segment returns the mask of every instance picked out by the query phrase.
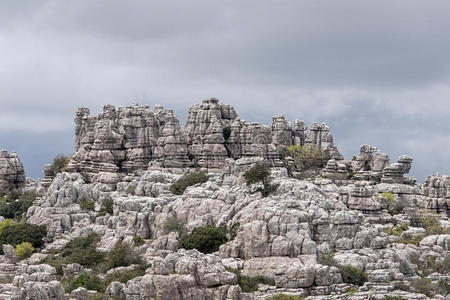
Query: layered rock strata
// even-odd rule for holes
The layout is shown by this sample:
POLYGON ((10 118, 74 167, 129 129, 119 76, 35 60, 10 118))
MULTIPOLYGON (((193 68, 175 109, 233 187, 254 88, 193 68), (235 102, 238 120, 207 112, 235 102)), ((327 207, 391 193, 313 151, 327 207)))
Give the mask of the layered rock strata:
POLYGON ((25 186, 26 180, 23 166, 17 154, 13 151, 10 155, 6 150, 1 150, 0 155, 0 194, 6 194, 13 191, 21 191, 24 186, 25 186))

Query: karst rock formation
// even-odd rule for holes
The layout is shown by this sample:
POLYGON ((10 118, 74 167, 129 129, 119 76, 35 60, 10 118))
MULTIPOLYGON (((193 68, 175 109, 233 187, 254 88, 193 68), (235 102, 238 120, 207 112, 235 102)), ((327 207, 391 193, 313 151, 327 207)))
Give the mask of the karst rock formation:
MULTIPOLYGON (((88 299, 94 295, 108 299, 268 299, 280 295, 309 299, 450 299, 450 177, 438 174, 427 177, 423 185, 408 175, 414 159, 405 154, 393 160, 375 146, 365 145, 348 161, 340 154, 328 125, 314 122, 308 128, 302 120, 289 121, 282 115, 275 115, 270 126, 247 122, 241 119, 233 107, 211 98, 190 107, 184 127, 172 111, 161 106, 132 105, 128 107, 105 106, 98 116, 91 115, 88 108, 79 108, 75 117, 75 150, 64 172, 54 174, 50 165, 44 166, 44 178, 35 184, 39 196, 26 213, 26 223, 46 226, 47 236, 43 247, 27 260, 17 261, 12 246, 3 245, 0 268, 0 299, 88 299), (100 294, 83 286, 67 291, 67 284, 83 274, 96 275, 105 280, 112 274, 134 269, 135 265, 115 268, 105 271, 75 263, 64 264, 58 269, 41 260, 64 250, 68 242, 92 233, 99 235, 94 248, 106 254, 120 244, 129 245, 143 261, 145 272, 125 280, 108 282, 100 294), (207 254, 195 249, 183 249, 183 239, 196 228, 207 226, 233 228, 217 250, 207 254), (296 145, 301 149, 320 149, 322 164, 315 167, 314 171, 300 169, 291 149, 296 145), (263 184, 247 184, 244 173, 263 164, 269 171, 272 190, 264 195, 263 184), (172 185, 185 175, 203 171, 209 176, 206 181, 188 186, 181 195, 173 194, 172 185), (259 281, 250 291, 246 283, 252 280, 259 281), (360 274, 362 282, 351 281, 360 274)), ((22 166, 16 154, 0 154, 0 188, 2 193, 27 190, 22 166)))

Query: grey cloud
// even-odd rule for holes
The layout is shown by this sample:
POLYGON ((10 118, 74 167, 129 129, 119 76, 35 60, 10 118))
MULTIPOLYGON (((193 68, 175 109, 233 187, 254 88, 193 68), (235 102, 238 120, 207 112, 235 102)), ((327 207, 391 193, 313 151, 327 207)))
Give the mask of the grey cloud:
MULTIPOLYGON (((94 114, 99 112, 104 104, 128 105, 132 102, 154 104, 159 103, 174 110, 183 123, 190 104, 212 96, 234 105, 243 119, 270 124, 272 114, 283 113, 292 120, 296 118, 329 123, 347 159, 364 143, 372 143, 389 153, 392 158, 404 153, 415 156, 414 174, 422 179, 434 170, 450 163, 446 156, 450 108, 450 76, 449 1, 443 1, 276 1, 129 1, 25 1, 0 1, 0 147, 7 148, 20 144, 23 150, 34 144, 44 149, 44 142, 29 137, 67 134, 66 140, 73 140, 73 118, 77 106, 88 106, 94 114)), ((26 162, 30 175, 38 177, 48 156, 42 155, 26 162)), ((48 153, 53 153, 56 146, 69 155, 73 144, 48 146, 48 153)))

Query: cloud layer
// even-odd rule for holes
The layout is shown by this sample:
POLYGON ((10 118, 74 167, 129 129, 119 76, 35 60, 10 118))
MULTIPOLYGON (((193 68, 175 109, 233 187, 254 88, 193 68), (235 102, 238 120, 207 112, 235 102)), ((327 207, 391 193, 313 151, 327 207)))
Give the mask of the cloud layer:
POLYGON ((190 105, 212 96, 234 105, 242 118, 269 124, 273 114, 283 113, 291 119, 327 122, 333 130, 337 144, 348 160, 365 143, 374 144, 390 155, 392 160, 404 153, 415 157, 412 173, 420 179, 436 171, 450 174, 449 142, 450 90, 450 25, 448 1, 296 1, 292 0, 272 1, 259 0, 239 1, 99 1, 86 0, 68 2, 39 0, 31 1, 6 0, 0 3, 0 146, 9 150, 17 150, 24 163, 28 176, 40 177, 43 164, 48 163, 52 156, 61 152, 70 153, 73 143, 73 120, 76 107, 87 106, 93 112, 99 112, 104 104, 127 105, 133 102, 152 104, 159 103, 174 110, 183 123, 190 105))

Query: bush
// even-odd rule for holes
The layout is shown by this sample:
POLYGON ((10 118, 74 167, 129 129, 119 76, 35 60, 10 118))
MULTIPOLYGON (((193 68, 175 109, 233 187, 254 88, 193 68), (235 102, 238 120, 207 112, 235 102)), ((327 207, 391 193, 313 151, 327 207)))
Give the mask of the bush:
POLYGON ((299 296, 295 296, 283 294, 280 294, 267 298, 267 300, 304 300, 304 298, 299 296))
POLYGON ((141 236, 137 235, 133 238, 133 241, 135 246, 140 246, 144 244, 145 242, 145 241, 141 236))
POLYGON ((314 145, 308 144, 303 146, 295 145, 287 147, 287 151, 288 155, 294 159, 294 164, 296 169, 300 171, 304 171, 312 169, 322 168, 325 163, 323 156, 322 151, 314 145))
POLYGON ((84 199, 79 202, 79 204, 80 208, 85 211, 94 211, 95 207, 95 202, 93 200, 89 199, 84 199))
POLYGON ((264 163, 258 163, 250 169, 246 171, 243 175, 247 185, 258 183, 263 183, 263 188, 256 189, 256 192, 261 192, 264 197, 268 196, 271 193, 277 190, 278 185, 271 185, 269 178, 270 174, 269 170, 264 163))
POLYGON ((15 256, 19 258, 20 260, 25 259, 31 256, 34 250, 34 248, 31 243, 27 242, 23 242, 23 243, 16 245, 15 252, 15 256))
POLYGON ((324 253, 320 255, 318 261, 320 264, 330 266, 336 266, 338 265, 335 259, 334 258, 334 254, 332 253, 324 253))
POLYGON ((36 248, 40 247, 44 244, 43 239, 47 234, 46 227, 32 224, 17 224, 10 226, 4 227, 0 236, 0 245, 9 244, 15 246, 24 242, 28 242, 32 244, 36 248))
POLYGON ((129 266, 133 264, 143 264, 140 258, 129 245, 119 242, 115 246, 105 257, 105 261, 102 265, 103 269, 107 270, 119 267, 124 267, 129 266))
POLYGON ((114 202, 113 202, 112 198, 108 197, 103 199, 101 208, 101 212, 105 212, 111 215, 113 215, 113 206, 114 202))
POLYGON ((11 219, 13 218, 19 222, 23 214, 27 212, 28 208, 32 206, 33 203, 37 196, 36 192, 28 191, 21 194, 16 192, 10 193, 4 198, 6 202, 1 202, 0 207, 0 216, 11 219))
POLYGON ((105 281, 95 275, 89 275, 85 273, 82 273, 82 274, 69 281, 68 283, 63 284, 66 293, 69 293, 76 289, 80 287, 83 287, 89 290, 94 290, 100 292, 104 292, 107 286, 105 281))
POLYGON ((228 139, 231 135, 231 127, 229 126, 227 126, 223 128, 223 136, 225 141, 228 140, 228 139))
POLYGON ((104 261, 105 254, 101 252, 96 250, 96 245, 99 240, 99 236, 95 233, 91 233, 84 237, 76 238, 67 243, 59 255, 51 255, 45 258, 42 262, 51 265, 56 268, 59 274, 62 274, 62 264, 66 264, 77 263, 83 266, 88 267, 93 267, 100 263, 104 261))
POLYGON ((426 278, 421 278, 414 281, 411 286, 413 289, 413 291, 419 293, 424 294, 429 297, 432 297, 434 293, 433 292, 433 287, 432 282, 430 279, 426 278))
POLYGON ((258 290, 258 284, 264 284, 273 286, 276 284, 275 283, 274 279, 268 277, 257 275, 259 276, 252 277, 241 275, 240 271, 238 270, 226 267, 226 270, 230 272, 235 274, 237 276, 238 284, 241 288, 243 292, 247 293, 254 292, 258 290))
POLYGON ((182 195, 186 189, 187 187, 200 183, 204 183, 208 181, 209 177, 205 172, 196 170, 198 171, 194 172, 183 176, 170 186, 170 190, 173 194, 178 195, 182 195))
POLYGON ((405 224, 400 224, 393 227, 390 227, 385 230, 386 233, 390 235, 399 236, 405 231, 408 230, 409 227, 405 224))
POLYGON ((191 234, 182 235, 180 239, 180 247, 187 249, 196 249, 201 252, 207 254, 212 253, 218 251, 220 246, 228 241, 227 236, 227 229, 224 227, 207 226, 205 227, 200 227, 194 228, 191 234))
POLYGON ((4 228, 8 226, 18 225, 16 224, 18 223, 16 223, 11 219, 7 219, 4 221, 0 222, 0 237, 2 233, 4 228))
POLYGON ((126 192, 127 195, 135 195, 135 189, 137 189, 133 186, 128 186, 125 192, 126 192))
POLYGON ((423 235, 419 234, 414 235, 410 234, 404 234, 395 241, 398 243, 408 244, 412 244, 418 246, 419 246, 420 241, 423 239, 423 235))
POLYGON ((421 217, 422 228, 423 227, 426 231, 428 236, 429 235, 444 234, 450 233, 449 232, 448 228, 445 228, 441 226, 440 221, 440 217, 439 215, 434 213, 434 214, 429 213, 421 217))
POLYGON ((347 266, 340 266, 340 270, 342 277, 343 281, 346 283, 358 285, 363 285, 367 280, 367 276, 365 272, 359 269, 349 265, 345 265, 347 266))
POLYGON ((53 160, 52 168, 54 175, 55 175, 61 172, 65 172, 65 170, 71 158, 72 157, 68 157, 63 154, 58 154, 53 160))

